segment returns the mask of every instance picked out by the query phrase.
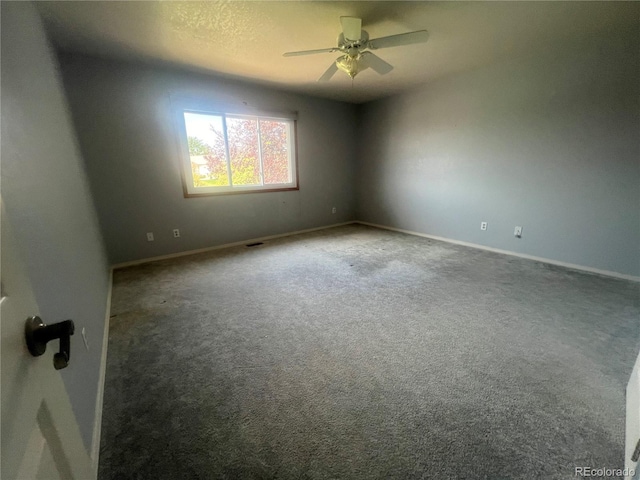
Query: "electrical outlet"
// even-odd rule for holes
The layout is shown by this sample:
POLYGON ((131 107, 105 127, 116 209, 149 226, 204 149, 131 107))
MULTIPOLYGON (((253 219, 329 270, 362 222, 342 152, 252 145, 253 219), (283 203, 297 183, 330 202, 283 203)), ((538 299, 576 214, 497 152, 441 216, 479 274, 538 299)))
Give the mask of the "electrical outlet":
POLYGON ((514 230, 514 236, 518 238, 521 238, 522 236, 522 226, 516 226, 514 230))
POLYGON ((178 229, 173 229, 173 236, 176 238, 180 237, 180 230, 178 229))
POLYGON ((332 214, 335 214, 337 210, 336 207, 333 207, 332 210, 332 214))
POLYGON ((481 230, 486 231, 487 229, 487 222, 481 222, 481 230))
POLYGON ((148 232, 146 235, 148 243, 149 242, 153 242, 154 240, 154 236, 153 232, 148 232))

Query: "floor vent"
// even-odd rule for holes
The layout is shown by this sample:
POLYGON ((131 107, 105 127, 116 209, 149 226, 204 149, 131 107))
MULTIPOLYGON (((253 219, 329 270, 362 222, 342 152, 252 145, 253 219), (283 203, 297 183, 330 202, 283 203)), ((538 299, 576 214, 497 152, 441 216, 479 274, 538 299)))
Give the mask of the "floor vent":
POLYGON ((261 245, 263 245, 263 242, 258 242, 249 244, 245 245, 248 247, 253 247, 261 245))

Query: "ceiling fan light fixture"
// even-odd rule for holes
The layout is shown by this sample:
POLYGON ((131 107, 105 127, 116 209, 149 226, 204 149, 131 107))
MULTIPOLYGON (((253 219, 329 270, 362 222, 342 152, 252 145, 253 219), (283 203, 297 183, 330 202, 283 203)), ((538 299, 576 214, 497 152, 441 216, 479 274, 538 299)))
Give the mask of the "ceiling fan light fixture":
POLYGON ((360 54, 354 56, 348 55, 344 55, 340 57, 336 60, 336 65, 340 70, 344 72, 348 75, 353 79, 360 71, 358 62, 360 58, 360 54))

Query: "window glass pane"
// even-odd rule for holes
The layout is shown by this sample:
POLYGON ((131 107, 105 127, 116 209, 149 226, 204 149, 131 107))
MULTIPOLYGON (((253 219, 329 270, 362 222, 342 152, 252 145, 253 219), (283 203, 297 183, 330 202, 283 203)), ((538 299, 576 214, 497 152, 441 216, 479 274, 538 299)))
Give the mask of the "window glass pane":
POLYGON ((264 183, 267 184, 285 184, 291 182, 291 174, 289 166, 289 124, 285 122, 273 120, 260 120, 260 127, 264 183))
POLYGON ((222 120, 222 116, 200 114, 185 112, 184 114, 194 187, 228 186, 229 182, 222 120))
POLYGON ((187 179, 185 186, 185 196, 198 195, 209 195, 297 188, 297 175, 295 170, 295 120, 250 114, 195 111, 182 110, 185 126, 181 141, 188 157, 183 159, 183 178, 187 179))
POLYGON ((229 151, 232 174, 232 182, 234 186, 241 185, 260 185, 260 162, 258 142, 258 130, 256 118, 237 117, 227 117, 226 121, 227 125, 227 135, 229 146, 229 151))

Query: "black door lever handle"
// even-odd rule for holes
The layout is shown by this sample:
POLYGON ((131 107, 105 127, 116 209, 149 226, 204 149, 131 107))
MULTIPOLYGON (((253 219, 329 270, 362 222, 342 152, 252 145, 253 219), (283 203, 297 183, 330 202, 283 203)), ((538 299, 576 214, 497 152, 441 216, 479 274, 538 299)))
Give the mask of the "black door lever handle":
POLYGON ((46 349, 46 344, 51 340, 58 338, 60 341, 59 352, 54 354, 53 360, 54 368, 57 370, 67 367, 70 359, 70 336, 74 334, 74 322, 71 320, 67 320, 47 326, 38 316, 34 316, 27 319, 25 327, 25 334, 26 342, 29 352, 34 356, 39 356, 45 353, 46 349))

